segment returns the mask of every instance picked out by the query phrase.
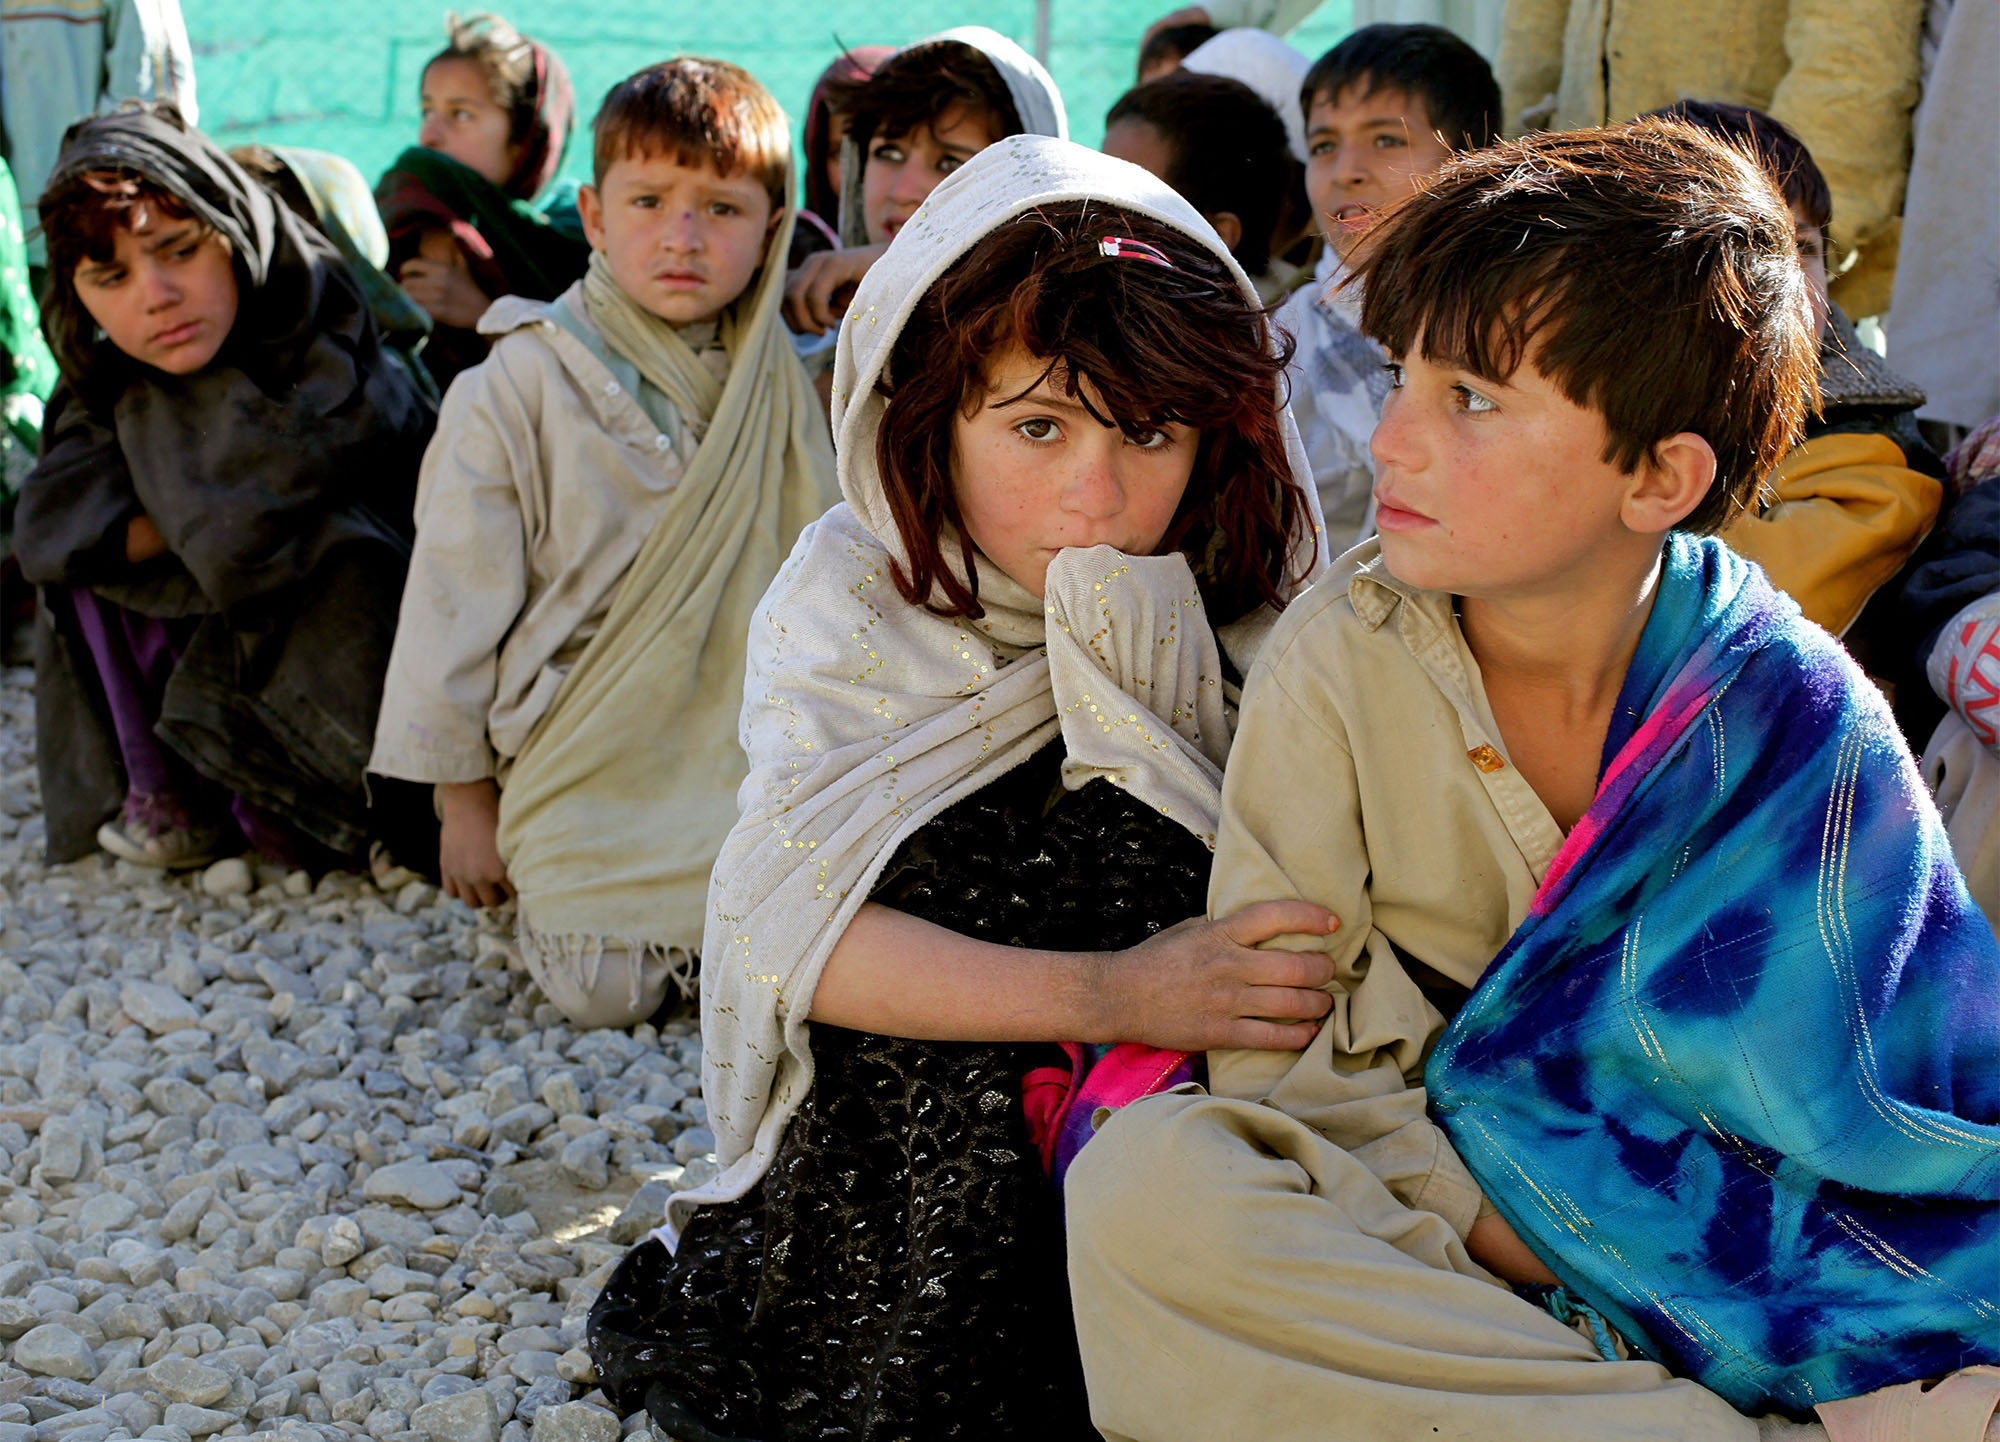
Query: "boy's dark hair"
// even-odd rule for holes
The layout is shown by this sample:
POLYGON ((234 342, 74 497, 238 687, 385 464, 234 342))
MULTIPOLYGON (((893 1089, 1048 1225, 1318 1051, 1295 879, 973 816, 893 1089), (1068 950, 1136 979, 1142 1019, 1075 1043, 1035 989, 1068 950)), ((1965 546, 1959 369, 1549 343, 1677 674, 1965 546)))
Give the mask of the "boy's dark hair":
POLYGON ((1282 120, 1263 99, 1243 83, 1226 77, 1181 71, 1130 89, 1107 113, 1106 128, 1127 120, 1152 125, 1173 155, 1168 174, 1162 178, 1205 216, 1229 211, 1240 221, 1242 234, 1232 253, 1245 270, 1256 275, 1268 266, 1271 237, 1295 166, 1282 120))
POLYGON ((1650 117, 1685 121, 1755 155, 1776 179, 1788 203, 1798 209, 1808 224, 1824 231, 1831 221, 1831 197, 1829 185, 1807 147, 1788 126, 1764 112, 1736 104, 1693 100, 1684 100, 1648 113, 1650 117))
POLYGON ((1433 128, 1453 151, 1489 146, 1497 136, 1501 104, 1499 90, 1490 65, 1473 47, 1445 27, 1428 24, 1376 23, 1353 31, 1312 65, 1301 86, 1301 109, 1308 117, 1316 100, 1332 101, 1350 87, 1359 86, 1363 99, 1388 86, 1400 89, 1420 99, 1433 128))
POLYGON ((443 60, 466 60, 477 66, 484 76, 494 104, 506 112, 509 118, 509 142, 517 145, 525 142, 537 124, 539 100, 532 42, 502 18, 483 11, 464 16, 447 15, 447 45, 425 62, 424 71, 443 60))
POLYGON ((1200 430, 1194 470, 1161 550, 1186 553, 1212 620, 1230 622, 1261 604, 1283 606, 1295 558, 1310 568, 1309 505, 1291 470, 1280 416, 1288 344, 1273 352, 1264 318, 1213 252, 1177 228, 1095 201, 1072 201, 1040 207, 990 231, 922 296, 899 336, 878 389, 887 399, 877 439, 877 462, 910 569, 894 566, 891 578, 904 599, 947 616, 980 617, 973 543, 961 527, 952 466, 954 420, 988 403, 986 369, 993 357, 1017 346, 1047 363, 1046 377, 1079 401, 1086 378, 1111 412, 1100 418, 1134 436, 1174 422, 1200 430), (1113 235, 1158 248, 1171 267, 1101 254, 1100 240, 1113 235), (943 556, 954 535, 967 582, 961 582, 943 556))
POLYGON ((1165 28, 1155 32, 1142 44, 1137 63, 1137 72, 1142 74, 1155 65, 1170 59, 1177 64, 1221 31, 1209 24, 1185 24, 1165 28))
POLYGON ((928 126, 956 106, 991 117, 996 139, 1021 132, 1023 122, 1001 75, 988 58, 973 47, 957 41, 940 41, 912 47, 891 57, 866 80, 832 82, 828 88, 829 103, 848 117, 849 133, 864 148, 872 137, 904 137, 928 126))
POLYGON ((743 172, 764 185, 775 213, 787 205, 790 140, 789 123, 774 97, 753 75, 728 61, 680 56, 643 69, 610 88, 593 123, 593 180, 600 187, 611 165, 630 156, 672 155, 678 164, 693 166, 706 163, 724 177, 743 172))
POLYGON ((1716 482, 1679 528, 1713 534, 1744 509, 1797 436, 1807 407, 1816 400, 1818 364, 1792 218, 1767 171, 1752 157, 1685 123, 1650 119, 1615 127, 1537 135, 1455 157, 1422 189, 1387 211, 1355 271, 1364 293, 1361 328, 1396 357, 1411 351, 1501 384, 1529 363, 1574 403, 1600 412, 1608 434, 1604 459, 1630 472, 1666 437, 1689 431, 1706 438, 1717 458, 1716 482))

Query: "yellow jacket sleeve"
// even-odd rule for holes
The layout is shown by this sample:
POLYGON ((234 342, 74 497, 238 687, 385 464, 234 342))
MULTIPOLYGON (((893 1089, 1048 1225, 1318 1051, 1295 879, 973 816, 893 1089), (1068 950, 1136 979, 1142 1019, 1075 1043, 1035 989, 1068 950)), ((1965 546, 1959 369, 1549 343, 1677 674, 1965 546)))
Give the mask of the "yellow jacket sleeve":
POLYGON ((1921 0, 1790 0, 1783 38, 1790 66, 1771 99, 1769 113, 1795 131, 1825 175, 1833 200, 1832 231, 1842 245, 1863 247, 1900 213, 1911 153, 1911 116, 1920 91, 1920 41, 1925 7, 1921 0))
POLYGON ((1930 530, 1942 501, 1940 482, 1906 466, 1903 451, 1885 435, 1830 432, 1788 452, 1768 484, 1777 501, 1761 514, 1746 513, 1724 530, 1723 539, 1740 554, 1762 566, 1775 586, 1797 601, 1806 617, 1838 636, 1847 629, 1875 590, 1889 580, 1930 530))
POLYGON ((1496 78, 1502 94, 1501 132, 1511 137, 1520 133, 1522 113, 1558 92, 1562 79, 1570 0, 1508 0, 1495 68, 1496 78))

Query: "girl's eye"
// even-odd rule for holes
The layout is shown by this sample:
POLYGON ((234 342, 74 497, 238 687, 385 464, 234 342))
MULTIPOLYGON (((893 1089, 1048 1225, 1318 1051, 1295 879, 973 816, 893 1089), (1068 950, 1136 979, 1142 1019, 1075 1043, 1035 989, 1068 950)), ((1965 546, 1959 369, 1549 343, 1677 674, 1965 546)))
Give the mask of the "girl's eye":
POLYGON ((1460 399, 1461 408, 1468 413, 1482 413, 1497 410, 1497 405, 1489 398, 1463 384, 1457 384, 1451 387, 1460 399))
POLYGON ((1128 435, 1128 443, 1147 450, 1162 450, 1173 446, 1173 437, 1164 429, 1151 429, 1128 435))
POLYGON ((1403 387, 1405 381, 1404 368, 1400 363, 1388 362, 1382 367, 1389 377, 1389 384, 1392 389, 1399 389, 1403 387))
POLYGON ((1061 432, 1059 424, 1050 418, 1039 417, 1025 420, 1017 424, 1014 428, 1023 438, 1035 443, 1045 444, 1050 443, 1060 438, 1061 432))
POLYGON ((200 248, 200 241, 194 241, 176 248, 171 254, 173 259, 182 261, 192 258, 200 248))
POLYGON ((1375 146, 1380 149, 1401 148, 1406 144, 1404 137, 1392 133, 1385 132, 1377 134, 1374 140, 1375 146))
POLYGON ((1309 146, 1309 158, 1315 158, 1331 154, 1335 148, 1334 143, 1329 141, 1320 141, 1309 146))
POLYGON ((884 141, 877 144, 870 152, 870 158, 891 163, 900 163, 904 158, 901 146, 897 143, 884 141))
POLYGON ((461 108, 452 111, 452 119, 457 122, 462 123, 470 121, 473 117, 471 111, 461 108))
POLYGON ((710 205, 711 213, 720 216, 733 216, 739 213, 739 208, 732 203, 719 201, 710 205))
POLYGON ((949 174, 957 169, 963 163, 959 158, 952 156, 943 156, 937 162, 935 167, 940 174, 949 174))

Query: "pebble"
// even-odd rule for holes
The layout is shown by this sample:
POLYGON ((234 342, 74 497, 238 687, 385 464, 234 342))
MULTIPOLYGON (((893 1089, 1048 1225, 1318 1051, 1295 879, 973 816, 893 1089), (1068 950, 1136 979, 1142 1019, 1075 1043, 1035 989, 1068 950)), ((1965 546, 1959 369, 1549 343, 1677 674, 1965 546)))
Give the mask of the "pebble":
POLYGON ((448 1172, 434 1163, 411 1161, 386 1166, 370 1173, 363 1194, 368 1200, 397 1202, 427 1210, 440 1210, 462 1201, 461 1191, 448 1172))
POLYGON ((97 1374, 97 1362, 90 1344, 68 1325, 48 1321, 29 1330, 15 1343, 12 1359, 15 1365, 25 1371, 45 1376, 81 1381, 93 1379, 97 1374))
POLYGON ((196 1442, 239 1434, 267 1442, 614 1442, 630 1431, 603 1403, 583 1340, 583 1318, 622 1250, 657 1225, 666 1194, 714 1165, 697 1087, 700 1047, 692 1014, 627 1033, 574 1033, 519 968, 508 919, 476 914, 416 877, 296 873, 244 856, 171 877, 98 856, 47 866, 34 761, 32 673, 0 672, 0 833, 0 1442, 196 1442))
POLYGON ((540 1408, 535 1415, 530 1442, 617 1442, 621 1434, 620 1419, 613 1413, 588 1403, 574 1402, 540 1408))
POLYGON ((203 872, 201 879, 201 889, 212 898, 248 896, 255 887, 254 877, 247 863, 242 858, 227 858, 214 863, 203 872))

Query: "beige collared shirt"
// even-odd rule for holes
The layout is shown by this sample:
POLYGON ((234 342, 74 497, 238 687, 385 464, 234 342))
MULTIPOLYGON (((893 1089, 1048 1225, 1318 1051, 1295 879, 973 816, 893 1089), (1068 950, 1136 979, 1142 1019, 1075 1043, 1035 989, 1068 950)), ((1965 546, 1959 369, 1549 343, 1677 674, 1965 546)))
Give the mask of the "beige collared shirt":
POLYGON ((1463 1237, 1481 1210, 1480 1190, 1428 1114, 1421 1067, 1446 1021, 1431 996, 1448 999, 1473 985, 1522 920, 1564 834, 1524 778, 1510 765, 1448 595, 1409 588, 1389 576, 1373 541, 1351 552, 1282 616, 1249 678, 1225 782, 1209 909, 1218 918, 1261 900, 1303 898, 1330 907, 1342 923, 1328 938, 1286 938, 1290 949, 1323 949, 1335 962, 1335 1006, 1304 1053, 1232 1052, 1210 1054, 1211 1092, 1270 1104, 1311 1125, 1366 1164, 1405 1205, 1442 1215, 1463 1237))

